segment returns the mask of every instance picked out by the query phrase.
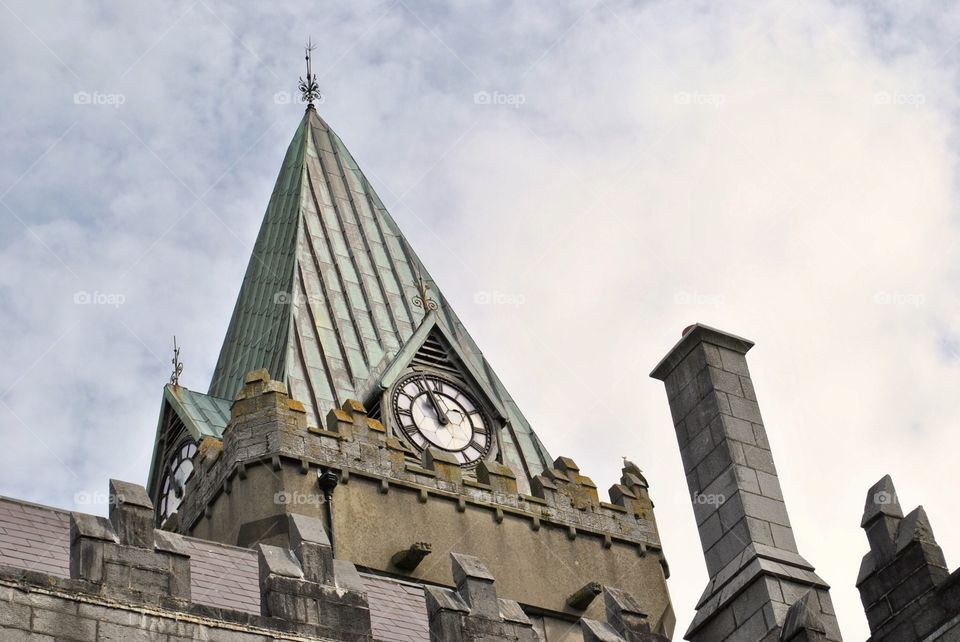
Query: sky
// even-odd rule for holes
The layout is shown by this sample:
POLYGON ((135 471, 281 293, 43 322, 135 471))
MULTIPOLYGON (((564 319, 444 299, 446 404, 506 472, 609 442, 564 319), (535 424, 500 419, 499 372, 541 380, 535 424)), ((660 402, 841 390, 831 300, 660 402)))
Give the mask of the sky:
POLYGON ((756 341, 748 358, 800 551, 829 583, 846 640, 869 635, 854 583, 867 543, 859 524, 868 487, 890 472, 905 510, 923 503, 950 565, 957 563, 960 518, 954 509, 960 378, 958 127, 960 9, 937 2, 629 2, 618 0, 495 2, 388 1, 235 3, 201 0, 150 4, 0 0, 0 137, 0 494, 59 507, 103 513, 108 477, 145 483, 164 383, 170 375, 173 335, 182 347, 183 385, 205 392, 273 183, 303 109, 293 97, 308 35, 317 44, 313 66, 325 98, 318 111, 339 134, 553 456, 570 455, 604 489, 616 481, 623 455, 641 465, 651 485, 681 637, 707 579, 665 393, 648 373, 693 321, 705 323, 756 341))

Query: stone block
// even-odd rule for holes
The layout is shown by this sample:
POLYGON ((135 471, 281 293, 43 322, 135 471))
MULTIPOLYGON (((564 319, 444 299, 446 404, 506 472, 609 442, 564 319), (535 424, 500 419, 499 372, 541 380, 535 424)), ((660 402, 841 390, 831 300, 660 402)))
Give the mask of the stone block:
POLYGON ((752 423, 746 420, 731 416, 724 415, 722 424, 726 438, 732 439, 750 445, 756 445, 755 436, 752 423))
POLYGON ((110 521, 103 517, 73 512, 70 517, 71 542, 77 541, 81 538, 97 540, 118 543, 119 539, 110 521))
POLYGON ((537 640, 532 624, 517 602, 498 598, 494 586, 494 578, 482 561, 474 557, 457 553, 451 553, 452 568, 457 590, 428 586, 424 587, 432 641, 454 641, 507 640, 533 642, 537 640))
POLYGON ((753 423, 762 425, 763 421, 760 412, 758 402, 732 395, 728 397, 731 413, 735 417, 753 423))
POLYGON ((700 389, 700 396, 703 397, 714 391, 718 391, 739 397, 744 397, 743 389, 740 382, 740 378, 737 374, 713 367, 709 366, 699 373, 697 382, 700 389))
POLYGON ((154 539, 154 512, 152 503, 143 487, 131 483, 110 479, 110 499, 109 518, 121 544, 152 550, 155 544, 154 539))
POLYGON ((434 448, 427 448, 421 454, 421 462, 423 467, 434 472, 438 480, 457 485, 462 484, 462 469, 458 460, 450 453, 434 448))
POLYGON ((287 516, 290 546, 299 561, 304 576, 306 580, 323 584, 334 584, 333 552, 321 519, 292 513, 287 516))
POLYGON ((337 433, 347 438, 352 437, 353 419, 349 413, 343 410, 337 409, 331 409, 326 416, 326 427, 329 432, 337 433))
POLYGON ((489 461, 483 460, 477 467, 477 478, 480 483, 488 484, 495 493, 514 495, 518 494, 518 488, 515 473, 507 466, 495 461, 489 461))
POLYGON ((31 628, 35 633, 53 636, 59 639, 64 639, 79 642, 96 642, 96 633, 97 621, 90 619, 84 618, 59 611, 51 611, 34 607, 31 628))
POLYGON ((647 614, 636 598, 627 591, 609 587, 604 587, 603 591, 605 608, 608 622, 613 629, 622 637, 627 640, 637 640, 651 631, 647 614))
POLYGON ((609 624, 602 622, 586 618, 581 618, 580 623, 582 637, 584 642, 623 642, 623 639, 609 624))
POLYGON ((529 626, 532 626, 532 624, 525 612, 524 612, 517 601, 505 599, 499 599, 499 609, 501 619, 507 622, 529 626))
POLYGON ((459 594, 470 607, 472 615, 495 619, 499 619, 499 606, 495 586, 495 581, 493 576, 482 561, 473 556, 457 553, 451 553, 453 576, 459 594))
POLYGON ((261 544, 258 547, 258 559, 261 587, 270 575, 300 579, 303 578, 303 572, 293 552, 286 548, 261 544))

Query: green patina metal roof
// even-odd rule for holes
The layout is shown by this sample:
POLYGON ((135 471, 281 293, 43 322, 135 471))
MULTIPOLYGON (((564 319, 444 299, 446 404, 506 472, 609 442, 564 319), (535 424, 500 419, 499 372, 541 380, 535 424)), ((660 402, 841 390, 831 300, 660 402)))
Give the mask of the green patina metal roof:
POLYGON ((151 465, 149 470, 148 489, 152 495, 156 473, 157 457, 166 455, 158 450, 165 427, 168 407, 179 417, 190 436, 198 442, 206 436, 221 439, 224 430, 231 417, 231 404, 229 400, 214 397, 190 390, 182 386, 167 384, 164 388, 162 405, 157 427, 151 465))
POLYGON ((204 437, 222 438, 223 431, 231 417, 231 401, 214 397, 190 390, 182 386, 167 384, 164 389, 164 400, 170 403, 193 437, 198 441, 204 437))
MULTIPOLYGON (((233 400, 248 371, 265 367, 274 379, 286 382, 292 396, 306 405, 309 421, 320 426, 327 411, 349 399, 367 401, 379 388, 386 369, 417 349, 409 344, 425 320, 426 310, 416 305, 419 279, 433 281, 343 143, 311 106, 306 112, 287 151, 252 254, 210 386, 209 396, 233 400)), ((526 474, 539 474, 550 461, 548 453, 440 291, 433 286, 428 294, 438 305, 434 320, 508 419, 510 430, 504 432, 504 456, 507 463, 525 467, 526 474)), ((422 342, 423 329, 413 343, 422 342)))

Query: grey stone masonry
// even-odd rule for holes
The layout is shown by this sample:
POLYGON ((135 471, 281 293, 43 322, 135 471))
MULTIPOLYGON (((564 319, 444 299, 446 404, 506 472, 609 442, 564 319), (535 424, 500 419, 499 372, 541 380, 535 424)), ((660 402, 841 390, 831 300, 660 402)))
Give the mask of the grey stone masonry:
POLYGON ((647 615, 635 597, 625 591, 604 586, 603 591, 607 622, 600 622, 586 618, 580 620, 581 633, 585 642, 667 642, 668 638, 652 632, 647 615))
POLYGON ((494 578, 482 561, 472 556, 454 553, 451 557, 456 590, 425 585, 426 602, 430 624, 430 635, 433 642, 515 641, 524 642, 537 642, 537 635, 530 621, 517 602, 498 598, 494 578))
POLYGON ((790 606, 811 589, 829 640, 841 640, 826 583, 816 575, 813 568, 798 552, 746 359, 753 342, 697 323, 685 330, 682 338, 650 375, 664 381, 710 580, 697 606, 698 611, 685 637, 690 640, 765 640, 778 638, 790 606))
POLYGON ((80 513, 72 513, 70 524, 70 578, 88 581, 104 596, 129 602, 167 606, 187 606, 191 599, 190 554, 179 535, 156 530, 153 526, 154 514, 153 507, 143 487, 111 479, 109 519, 80 513))
POLYGON ((871 632, 870 642, 910 642, 916 640, 960 640, 960 571, 949 572, 941 549, 937 543, 928 519, 922 507, 917 507, 904 518, 891 477, 887 475, 868 490, 861 526, 866 532, 870 550, 863 558, 857 583, 871 632))
POLYGON ((343 641, 363 641, 372 640, 369 606, 365 586, 354 565, 348 561, 334 559, 330 543, 320 519, 290 513, 287 518, 292 550, 263 544, 258 546, 261 590, 261 609, 264 616, 316 627, 320 635, 343 641))
POLYGON ((789 607, 781 634, 781 641, 786 642, 826 642, 828 639, 826 635, 827 628, 822 619, 817 602, 816 593, 809 591, 789 607))

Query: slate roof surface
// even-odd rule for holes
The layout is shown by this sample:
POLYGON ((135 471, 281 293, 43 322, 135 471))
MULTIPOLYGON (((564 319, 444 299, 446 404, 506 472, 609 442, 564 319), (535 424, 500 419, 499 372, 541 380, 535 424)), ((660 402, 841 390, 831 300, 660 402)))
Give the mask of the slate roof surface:
MULTIPOLYGON (((0 564, 69 578, 69 512, 0 496, 0 564)), ((257 555, 255 551, 192 538, 184 537, 191 554, 191 585, 193 601, 199 604, 259 614, 260 606, 257 555)), ((386 642, 429 642, 429 633, 423 588, 415 584, 367 574, 361 574, 367 587, 374 638, 386 642)))
POLYGON ((263 220, 213 376, 208 395, 233 400, 249 371, 266 367, 272 378, 286 383, 292 397, 304 404, 313 425, 324 426, 326 412, 351 398, 364 402, 379 391, 380 377, 422 323, 427 310, 413 302, 420 298, 419 279, 429 287, 427 298, 437 305, 439 321, 504 407, 511 427, 502 434, 504 457, 521 479, 540 473, 552 459, 432 279, 339 136, 311 108, 307 110, 288 148, 263 220))

